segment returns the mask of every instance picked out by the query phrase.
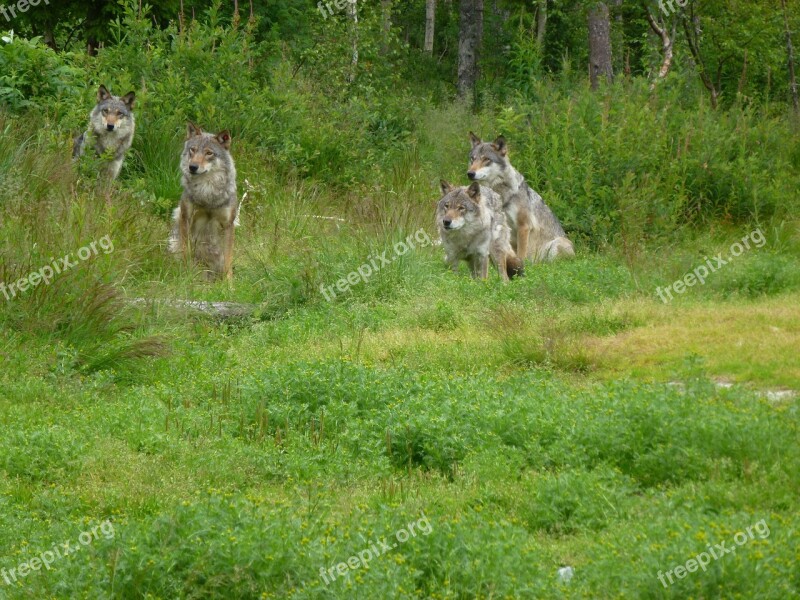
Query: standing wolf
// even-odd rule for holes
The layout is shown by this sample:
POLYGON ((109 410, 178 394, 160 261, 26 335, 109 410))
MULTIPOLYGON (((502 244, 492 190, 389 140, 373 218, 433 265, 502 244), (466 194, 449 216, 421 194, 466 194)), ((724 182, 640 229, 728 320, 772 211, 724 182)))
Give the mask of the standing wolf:
POLYGON ((505 220, 499 195, 487 188, 474 183, 467 187, 455 187, 442 179, 441 188, 443 195, 437 206, 436 219, 446 256, 446 260, 453 270, 457 271, 460 261, 468 261, 473 278, 487 279, 488 275, 488 264, 490 257, 504 282, 511 277, 523 274, 523 263, 514 252, 510 243, 510 232, 505 220))
POLYGON ((232 278, 232 267, 234 236, 234 224, 238 211, 235 165, 230 152, 231 134, 226 130, 216 134, 205 132, 189 121, 186 140, 180 163, 182 178, 183 193, 179 207, 173 213, 174 224, 169 245, 171 252, 183 252, 186 257, 191 254, 197 263, 206 268, 210 280, 219 277, 232 278))
POLYGON ((73 158, 77 158, 82 155, 88 138, 92 142, 97 156, 109 155, 109 160, 101 172, 109 181, 115 180, 120 172, 125 156, 132 144, 135 127, 135 119, 132 111, 136 93, 132 91, 122 97, 113 96, 103 84, 98 89, 96 105, 90 114, 88 130, 74 140, 73 151, 73 158))
POLYGON ((503 136, 499 137, 492 143, 484 143, 470 131, 472 147, 470 154, 470 166, 467 174, 470 180, 482 182, 501 196, 503 208, 511 231, 511 242, 518 256, 522 259, 531 257, 536 261, 547 261, 562 257, 574 257, 574 248, 564 231, 558 219, 537 193, 529 187, 523 176, 512 167, 508 159, 508 149, 503 136))

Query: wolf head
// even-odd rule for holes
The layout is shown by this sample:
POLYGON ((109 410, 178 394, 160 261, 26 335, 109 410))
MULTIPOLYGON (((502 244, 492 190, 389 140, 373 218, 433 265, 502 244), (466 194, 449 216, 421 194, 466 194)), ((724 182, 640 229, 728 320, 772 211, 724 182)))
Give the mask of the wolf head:
POLYGON ((508 150, 505 139, 501 136, 491 143, 483 142, 471 132, 469 133, 472 146, 469 158, 470 163, 467 174, 470 180, 483 182, 491 188, 504 178, 504 172, 510 165, 507 157, 508 150))
POLYGON ((181 169, 184 176, 190 179, 209 173, 230 169, 230 158, 231 136, 228 129, 217 134, 203 132, 198 126, 189 122, 187 128, 187 136, 181 160, 181 169))
POLYGON ((127 133, 133 128, 133 106, 135 99, 135 93, 131 91, 123 97, 113 96, 105 86, 101 85, 98 90, 97 97, 97 103, 91 115, 92 127, 97 133, 108 132, 127 133))
POLYGON ((441 180, 441 189, 443 196, 437 204, 437 224, 443 232, 461 229, 467 224, 477 219, 481 210, 481 191, 478 183, 474 183, 467 187, 456 187, 443 180, 441 180))

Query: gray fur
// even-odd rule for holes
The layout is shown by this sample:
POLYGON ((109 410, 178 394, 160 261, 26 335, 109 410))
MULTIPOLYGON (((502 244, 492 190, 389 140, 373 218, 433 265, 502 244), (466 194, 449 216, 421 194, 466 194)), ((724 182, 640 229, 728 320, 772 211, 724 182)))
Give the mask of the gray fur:
POLYGON ((520 221, 530 221, 530 231, 526 245, 526 255, 537 261, 550 260, 560 257, 574 256, 574 249, 557 217, 545 203, 539 194, 530 187, 523 176, 513 167, 508 159, 508 152, 504 137, 499 137, 492 143, 486 143, 470 133, 472 145, 468 175, 470 179, 483 183, 491 188, 501 196, 503 210, 506 216, 511 233, 511 244, 516 250, 520 249, 518 237, 520 221))
POLYGON ((133 106, 135 99, 135 93, 131 92, 121 97, 112 95, 102 84, 98 90, 97 103, 89 117, 89 125, 87 131, 75 138, 73 148, 73 158, 77 158, 83 155, 87 143, 92 145, 97 156, 110 156, 108 163, 104 165, 101 174, 112 181, 119 175, 126 154, 132 145, 135 128, 135 120, 133 112, 133 106))
POLYGON ((508 273, 521 274, 521 264, 517 260, 510 243, 510 232, 504 217, 500 196, 488 188, 474 184, 468 187, 454 187, 443 181, 442 188, 444 195, 437 204, 436 220, 442 242, 446 255, 446 261, 455 272, 462 260, 469 264, 473 278, 485 279, 488 274, 488 260, 492 261, 504 281, 508 280, 508 273))
POLYGON ((230 279, 233 242, 233 227, 238 214, 238 202, 235 165, 230 152, 230 134, 226 131, 216 134, 203 132, 196 126, 190 123, 180 163, 183 191, 180 206, 175 209, 173 216, 174 225, 169 240, 170 252, 189 251, 197 263, 205 267, 211 277, 224 276, 230 279))
POLYGON ((236 168, 229 150, 222 145, 215 134, 203 132, 187 139, 181 157, 180 165, 184 195, 190 198, 192 203, 199 207, 211 209, 237 203, 236 168), (209 152, 213 155, 207 169, 201 173, 193 174, 190 170, 192 151, 195 155, 209 152))

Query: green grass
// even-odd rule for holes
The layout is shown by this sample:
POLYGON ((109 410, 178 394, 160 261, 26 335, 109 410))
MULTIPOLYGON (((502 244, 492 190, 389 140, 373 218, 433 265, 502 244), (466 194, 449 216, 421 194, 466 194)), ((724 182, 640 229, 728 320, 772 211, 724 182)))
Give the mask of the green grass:
POLYGON ((177 139, 169 134, 135 157, 109 202, 69 169, 57 167, 64 142, 58 132, 32 131, 22 121, 0 118, 0 164, 7 166, 0 195, 0 275, 7 282, 107 234, 115 249, 0 306, 0 419, 6 432, 0 445, 0 568, 8 570, 110 519, 115 531, 9 586, 0 576, 0 598, 788 598, 800 596, 796 534, 800 459, 797 399, 769 403, 755 392, 775 388, 800 389, 796 350, 800 341, 800 243, 794 222, 761 222, 768 242, 667 305, 654 292, 751 230, 729 224, 636 243, 579 244, 577 260, 529 267, 526 277, 503 286, 495 274, 483 283, 446 270, 440 246, 417 248, 329 303, 319 291, 421 228, 432 235, 436 171, 458 154, 456 140, 434 155, 429 140, 373 185, 344 192, 307 179, 273 177, 260 150, 244 141, 236 149, 241 189, 250 184, 237 241, 234 285, 202 283, 192 268, 166 256, 167 215, 177 192, 166 161, 177 139), (665 589, 656 577, 763 520, 770 531, 665 589), (319 575, 424 516, 431 527, 329 585, 319 575), (226 300, 256 304, 254 316, 223 321, 155 304, 131 303, 132 298, 226 300), (576 573, 569 584, 558 581, 557 570, 568 564, 576 573), (713 385, 719 378, 740 383, 729 390, 713 385))

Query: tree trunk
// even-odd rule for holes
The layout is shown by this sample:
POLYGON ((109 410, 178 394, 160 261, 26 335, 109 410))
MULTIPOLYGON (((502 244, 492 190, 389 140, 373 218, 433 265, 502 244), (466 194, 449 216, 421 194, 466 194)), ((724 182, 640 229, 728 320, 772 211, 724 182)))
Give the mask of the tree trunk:
POLYGON ((795 71, 793 48, 786 5, 786 0, 781 0, 784 15, 786 40, 788 57, 788 65, 790 84, 790 89, 792 96, 793 107, 796 114, 800 114, 800 102, 798 98, 798 88, 795 71))
POLYGON ((351 58, 350 71, 348 76, 348 80, 351 84, 355 80, 358 64, 359 55, 358 52, 358 16, 356 0, 348 0, 347 5, 347 14, 351 22, 352 57, 351 58))
POLYGON ((87 51, 90 56, 96 56, 100 43, 97 37, 96 32, 101 25, 103 18, 103 6, 101 0, 93 0, 89 5, 87 12, 87 16, 84 22, 84 31, 86 32, 87 46, 87 51))
MULTIPOLYGON (((652 30, 661 38, 662 46, 663 60, 657 78, 659 80, 664 79, 670 71, 673 60, 674 52, 674 44, 675 32, 674 28, 671 36, 667 29, 667 25, 660 25, 653 15, 647 9, 647 19, 652 30)), ((654 81, 651 86, 651 90, 655 89, 656 82, 654 81)))
POLYGON ((744 91, 747 79, 748 55, 747 48, 744 51, 742 72, 740 78, 737 90, 737 94, 740 98, 742 96, 744 91))
POLYGON ((594 7, 590 9, 588 22, 589 32, 590 66, 589 64, 591 86, 594 90, 598 89, 601 78, 605 78, 610 84, 613 80, 612 58, 610 32, 610 19, 609 10, 606 4, 599 1, 594 7))
POLYGON ((700 36, 698 23, 693 18, 688 18, 684 14, 681 18, 688 46, 702 82, 710 94, 712 108, 716 109, 718 105, 719 90, 715 85, 705 66, 700 49, 700 36))
POLYGON ((478 68, 479 52, 482 34, 483 0, 460 0, 460 26, 458 60, 458 80, 457 84, 459 97, 463 99, 467 99, 474 96, 478 75, 478 68))
POLYGON ((484 37, 484 0, 474 0, 476 11, 476 63, 475 67, 476 77, 476 84, 479 74, 479 64, 482 46, 482 42, 484 37))
POLYGON ((537 34, 536 41, 541 51, 543 47, 545 39, 547 19, 548 15, 547 10, 547 0, 540 0, 539 3, 537 19, 537 34))
POLYGON ((58 49, 55 39, 52 26, 48 25, 45 26, 43 37, 43 40, 46 45, 53 50, 57 51, 58 49))
POLYGON ((425 30, 424 51, 429 54, 432 54, 434 43, 435 22, 436 4, 436 0, 426 0, 426 13, 425 30))
POLYGON ((382 45, 381 50, 384 54, 388 52, 391 27, 392 23, 391 19, 392 15, 391 11, 392 7, 392 0, 381 0, 382 16, 382 45))

